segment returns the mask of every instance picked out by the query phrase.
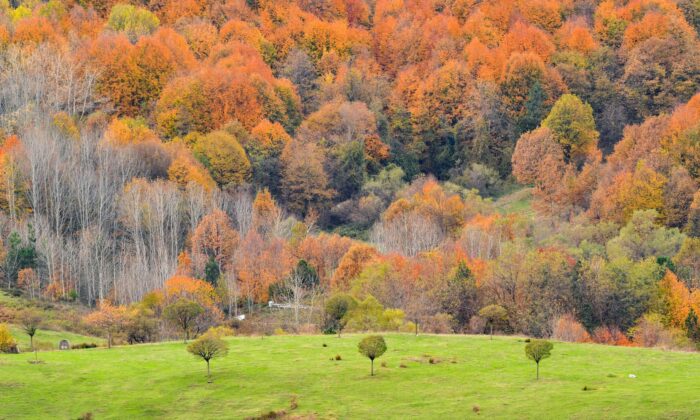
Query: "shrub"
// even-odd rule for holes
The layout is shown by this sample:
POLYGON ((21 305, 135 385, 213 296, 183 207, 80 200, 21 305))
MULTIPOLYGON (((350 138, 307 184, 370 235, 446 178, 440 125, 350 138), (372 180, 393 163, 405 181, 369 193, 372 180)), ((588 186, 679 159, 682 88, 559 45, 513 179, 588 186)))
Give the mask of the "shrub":
POLYGON ((207 331, 208 334, 211 334, 219 338, 226 337, 230 337, 235 335, 235 331, 231 328, 223 325, 219 326, 210 327, 207 331))
POLYGON ((667 330, 662 321, 662 317, 658 314, 645 314, 637 323, 635 327, 631 329, 634 343, 640 346, 647 347, 668 347, 672 342, 672 337, 669 331, 667 330))
POLYGON ((632 346, 633 344, 618 328, 603 326, 595 329, 593 333, 592 339, 595 343, 611 345, 622 346, 632 346))
POLYGON ((473 334, 482 334, 486 328, 487 320, 477 315, 475 315, 470 318, 469 323, 469 332, 473 334))
POLYGON ((314 324, 310 323, 306 323, 300 325, 297 330, 297 333, 300 334, 313 335, 318 334, 319 330, 317 326, 314 324))
POLYGON ((635 327, 631 329, 634 344, 645 347, 660 347, 666 349, 688 349, 692 348, 691 343, 683 331, 673 328, 667 328, 662 321, 661 315, 653 313, 651 314, 646 314, 640 319, 635 327))
POLYGON ((329 323, 324 330, 330 333, 337 332, 339 337, 344 327, 346 326, 350 312, 357 306, 357 303, 352 296, 345 294, 337 294, 328 299, 325 306, 325 313, 329 323))
POLYGON ((398 331, 404 323, 405 314, 403 310, 399 309, 385 309, 382 315, 380 323, 383 330, 390 331, 398 331))
POLYGON ((0 353, 18 353, 17 343, 11 334, 8 327, 4 324, 0 324, 0 353))
POLYGON ((454 332, 453 327, 454 323, 454 319, 450 314, 442 313, 438 313, 438 314, 428 317, 425 321, 423 325, 423 329, 430 333, 441 334, 449 334, 454 332))
POLYGON ((99 346, 95 343, 81 343, 77 344, 71 345, 71 349, 83 349, 96 348, 99 346))
POLYGON ((275 327, 273 334, 276 335, 287 335, 287 333, 283 328, 277 327, 276 329, 275 327))
POLYGON ((561 341, 572 342, 590 342, 591 338, 589 334, 583 326, 583 325, 576 320, 573 315, 567 314, 560 317, 554 322, 554 326, 552 336, 554 338, 561 341))
POLYGON ((408 321, 400 327, 399 331, 402 332, 408 333, 412 333, 415 331, 416 327, 415 323, 411 321, 408 321))
POLYGON ((342 357, 338 354, 337 354, 334 359, 337 361, 341 361, 342 359, 342 357))
POLYGON ((365 299, 357 304, 348 314, 347 329, 354 331, 376 331, 381 329, 381 320, 384 312, 384 308, 378 300, 369 294, 365 299))
POLYGON ((508 319, 508 314, 505 308, 499 305, 494 304, 486 306, 479 311, 479 316, 485 319, 488 327, 492 339, 494 330, 503 327, 507 323, 508 319))

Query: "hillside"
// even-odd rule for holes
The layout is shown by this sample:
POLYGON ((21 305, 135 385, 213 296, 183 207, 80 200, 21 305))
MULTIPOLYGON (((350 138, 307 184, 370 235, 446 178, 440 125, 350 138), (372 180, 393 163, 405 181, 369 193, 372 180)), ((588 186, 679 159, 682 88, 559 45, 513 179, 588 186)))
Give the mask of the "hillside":
POLYGON ((50 350, 57 350, 61 340, 68 340, 71 345, 92 344, 103 345, 106 341, 99 337, 92 336, 87 333, 86 326, 80 321, 86 312, 86 308, 75 304, 57 303, 34 301, 18 297, 13 297, 0 290, 0 323, 9 322, 9 331, 17 342, 20 351, 25 352, 31 351, 30 340, 29 336, 24 332, 17 316, 21 311, 31 308, 42 317, 42 323, 34 338, 34 343, 40 351, 50 350))
POLYGON ((254 416, 289 406, 297 393, 298 413, 326 417, 438 417, 458 413, 502 417, 695 417, 694 354, 658 352, 641 348, 696 352, 700 349, 700 0, 0 0, 0 352, 1 418, 12 415, 76 417, 91 411, 98 417, 216 415, 254 416), (365 379, 352 340, 322 338, 321 334, 391 333, 388 366, 377 378, 365 379), (195 363, 174 340, 197 339, 221 350, 223 335, 236 337, 213 386, 201 385, 195 363), (486 341, 481 335, 493 334, 556 341, 557 355, 544 364, 545 379, 531 383, 518 337, 486 341), (115 350, 51 352, 62 338, 115 350), (40 364, 24 363, 29 346, 27 333, 35 330, 40 364), (410 361, 425 353, 443 360, 437 364, 410 361), (413 338, 400 333, 439 334, 413 338))
POLYGON ((182 342, 39 354, 45 364, 29 365, 30 355, 0 355, 0 389, 0 418, 38 418, 50 413, 52 417, 75 418, 89 411, 98 419, 131 417, 148 418, 243 418, 285 409, 292 416, 324 418, 450 418, 459 417, 514 418, 690 418, 700 415, 697 378, 700 373, 700 358, 697 354, 595 345, 556 343, 551 358, 542 361, 540 381, 535 381, 535 364, 525 358, 522 338, 471 336, 387 335, 388 352, 377 361, 378 374, 369 377, 369 361, 356 352, 360 336, 277 336, 226 339, 232 348, 226 358, 212 361, 213 384, 206 383, 205 364, 187 353, 182 342), (290 400, 294 399, 299 408, 290 409, 290 400), (330 360, 340 354, 342 361, 330 360))

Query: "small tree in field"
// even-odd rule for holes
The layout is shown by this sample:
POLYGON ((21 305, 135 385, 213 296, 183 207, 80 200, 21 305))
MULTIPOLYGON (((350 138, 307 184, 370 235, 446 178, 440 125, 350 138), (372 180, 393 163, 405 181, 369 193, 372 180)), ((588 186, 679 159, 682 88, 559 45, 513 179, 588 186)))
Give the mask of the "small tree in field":
POLYGON ((210 361, 215 358, 219 358, 228 354, 228 344, 220 338, 215 333, 206 333, 195 340, 187 346, 187 351, 195 356, 203 359, 207 365, 207 374, 208 382, 211 382, 210 365, 210 361))
POLYGON ((374 376, 373 369, 373 365, 374 359, 379 357, 384 354, 387 349, 385 341, 383 337, 379 335, 372 335, 366 337, 358 344, 358 348, 359 352, 370 359, 371 363, 371 376, 374 376))
POLYGON ((186 343, 190 337, 190 330, 197 317, 204 312, 204 308, 197 302, 185 298, 181 298, 166 307, 163 312, 164 317, 179 327, 184 333, 184 342, 186 343))
POLYGON ((490 335, 492 340, 493 336, 494 326, 502 325, 508 320, 508 315, 506 309, 499 305, 493 304, 494 305, 489 305, 483 308, 479 311, 479 316, 485 319, 490 329, 490 335))
POLYGON ((19 319, 20 324, 25 332, 30 338, 30 346, 32 350, 35 354, 35 361, 39 362, 38 361, 38 357, 37 350, 34 344, 33 339, 42 321, 41 314, 36 311, 26 309, 20 314, 19 319))
POLYGON ((536 378, 539 379, 539 365, 540 361, 551 356, 551 351, 553 348, 553 344, 546 340, 541 340, 533 339, 526 345, 525 350, 526 356, 531 360, 535 361, 537 367, 537 371, 536 378))
POLYGON ((33 342, 33 339, 42 321, 41 313, 28 309, 21 312, 19 319, 20 324, 25 333, 30 337, 30 345, 32 350, 35 351, 36 350, 33 342))
POLYGON ((357 306, 357 303, 352 296, 345 294, 337 294, 332 297, 326 302, 325 309, 326 315, 340 337, 342 329, 344 328, 347 323, 348 318, 347 316, 349 312, 357 306))

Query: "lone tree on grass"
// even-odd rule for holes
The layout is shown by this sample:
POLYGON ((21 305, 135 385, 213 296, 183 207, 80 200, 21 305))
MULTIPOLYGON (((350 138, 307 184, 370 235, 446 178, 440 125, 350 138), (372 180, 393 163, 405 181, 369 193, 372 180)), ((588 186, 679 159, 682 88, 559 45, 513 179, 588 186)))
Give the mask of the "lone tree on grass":
POLYGON ((527 344, 525 348, 525 352, 527 357, 535 362, 537 366, 537 374, 536 378, 539 379, 539 365, 540 361, 547 358, 551 356, 551 351, 553 348, 553 344, 547 340, 543 340, 533 339, 527 344))
POLYGON ((485 319, 490 329, 490 335, 492 340, 493 336, 494 326, 499 326, 504 324, 508 320, 508 315, 506 309, 499 305, 494 304, 486 306, 479 311, 479 316, 485 319))
POLYGON ((211 383, 210 365, 210 361, 215 358, 219 358, 228 354, 228 344, 213 333, 206 333, 190 343, 187 347, 187 351, 195 356, 203 359, 207 365, 207 374, 208 382, 211 383))
POLYGON ((325 308, 326 314, 333 327, 337 332, 339 338, 342 330, 347 323, 349 312, 357 306, 357 303, 352 296, 345 294, 337 294, 330 298, 326 303, 325 308))
POLYGON ((32 351, 36 351, 33 341, 33 339, 42 321, 42 317, 38 312, 33 310, 28 309, 21 312, 19 319, 20 324, 25 333, 30 337, 30 344, 32 351))
POLYGON ((383 337, 379 335, 372 335, 366 337, 358 344, 358 348, 359 352, 370 359, 371 363, 371 376, 374 376, 373 369, 373 365, 374 359, 379 357, 384 354, 387 349, 385 341, 383 337))
POLYGON ((197 302, 185 298, 181 298, 166 307, 163 312, 164 317, 179 327, 184 333, 184 342, 186 343, 190 337, 190 330, 197 317, 204 312, 204 308, 197 302))

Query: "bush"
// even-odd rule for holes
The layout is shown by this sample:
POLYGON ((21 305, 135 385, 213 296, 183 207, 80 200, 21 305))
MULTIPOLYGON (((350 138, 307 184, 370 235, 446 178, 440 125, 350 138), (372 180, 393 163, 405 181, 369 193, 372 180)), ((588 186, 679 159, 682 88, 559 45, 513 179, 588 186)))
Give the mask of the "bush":
POLYGON ((273 334, 276 335, 287 335, 287 332, 283 329, 279 327, 277 327, 276 329, 275 327, 273 334))
POLYGON ((399 309, 385 309, 382 315, 381 320, 381 326, 383 330, 390 331, 398 331, 404 323, 405 314, 403 310, 399 309))
POLYGON ((81 343, 77 344, 71 345, 71 349, 85 349, 96 348, 99 346, 95 343, 81 343))
POLYGON ((666 329, 662 321, 662 317, 657 314, 645 314, 638 322, 636 326, 631 329, 634 343, 640 346, 647 347, 666 347, 672 343, 672 339, 670 334, 666 329))
POLYGON ((126 323, 124 332, 126 336, 126 339, 129 344, 144 343, 157 341, 158 329, 158 322, 150 310, 140 310, 135 314, 130 316, 126 323))
POLYGON ((639 320, 637 324, 632 330, 633 341, 637 345, 645 347, 658 347, 666 349, 688 349, 692 348, 690 341, 681 330, 672 328, 667 328, 662 321, 661 315, 653 313, 651 314, 646 314, 639 320))
POLYGON ((359 332, 364 331, 377 331, 381 329, 381 322, 384 311, 384 308, 378 300, 369 294, 365 299, 357 304, 348 314, 347 330, 359 332))
POLYGON ((4 324, 0 324, 0 353, 13 353, 15 354, 19 352, 16 341, 11 334, 8 327, 4 324))
POLYGON ((478 190, 480 195, 486 197, 496 195, 502 190, 503 184, 498 171, 486 165, 478 163, 473 163, 463 170, 461 175, 455 178, 456 183, 468 190, 473 189, 478 190))
POLYGON ((438 313, 438 314, 428 317, 422 326, 424 330, 431 333, 440 334, 449 334, 454 332, 453 328, 454 320, 452 316, 448 314, 444 313, 438 313))
POLYGON ((414 322, 410 321, 408 321, 400 327, 399 331, 402 332, 407 333, 411 333, 415 332, 416 326, 414 322))
POLYGON ((619 346, 632 346, 633 344, 618 328, 603 326, 595 329, 593 333, 592 339, 595 343, 619 346))
POLYGON ((306 323, 299 326, 298 329, 297 333, 300 334, 313 335, 318 334, 319 330, 317 326, 314 324, 310 323, 306 323))
POLYGON ((487 323, 485 319, 477 315, 475 315, 470 318, 469 323, 469 332, 473 334, 481 334, 484 332, 487 323))
POLYGON ((230 337, 235 335, 235 331, 231 328, 223 325, 219 326, 210 327, 207 331, 206 334, 211 334, 219 338, 226 337, 230 337))
POLYGON ((570 314, 566 314, 557 319, 554 324, 552 337, 560 341, 573 342, 590 342, 591 338, 589 334, 581 323, 580 323, 570 314))

